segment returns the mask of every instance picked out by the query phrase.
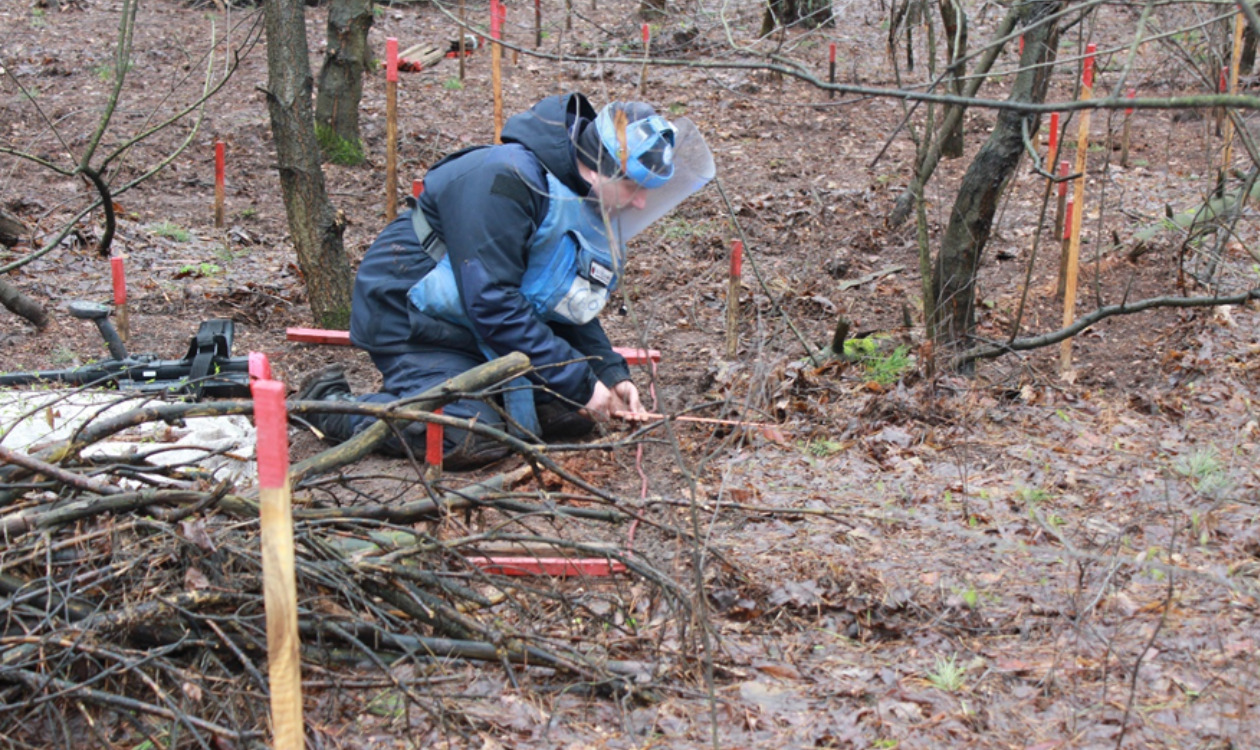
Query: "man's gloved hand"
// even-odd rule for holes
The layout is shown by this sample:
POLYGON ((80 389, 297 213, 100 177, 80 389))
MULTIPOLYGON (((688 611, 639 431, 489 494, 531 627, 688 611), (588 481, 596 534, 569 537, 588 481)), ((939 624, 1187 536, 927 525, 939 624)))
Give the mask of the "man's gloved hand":
POLYGON ((631 381, 626 380, 618 383, 611 389, 597 381, 593 395, 581 411, 586 416, 597 421, 607 421, 613 417, 616 412, 629 412, 638 413, 643 411, 637 389, 631 381))

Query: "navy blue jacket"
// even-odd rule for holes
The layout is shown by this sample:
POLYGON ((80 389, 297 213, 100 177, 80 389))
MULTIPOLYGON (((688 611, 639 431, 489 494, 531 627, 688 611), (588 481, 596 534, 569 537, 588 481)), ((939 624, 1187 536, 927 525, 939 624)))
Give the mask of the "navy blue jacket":
MULTIPOLYGON (((447 246, 466 314, 481 339, 500 357, 517 350, 527 355, 545 385, 573 402, 585 405, 593 393, 597 377, 610 387, 630 377, 624 358, 614 352, 598 320, 579 326, 544 322, 520 293, 531 237, 548 212, 547 170, 580 196, 589 194, 590 186, 579 174, 573 144, 576 133, 597 115, 583 94, 572 94, 544 99, 527 112, 509 118, 501 134, 503 145, 463 151, 441 161, 427 173, 418 207, 447 246)), ((422 314, 408 302, 407 291, 436 265, 422 247, 412 227, 409 211, 388 225, 365 254, 355 280, 351 320, 351 341, 358 347, 381 355, 441 348, 479 352, 467 329, 422 314)))

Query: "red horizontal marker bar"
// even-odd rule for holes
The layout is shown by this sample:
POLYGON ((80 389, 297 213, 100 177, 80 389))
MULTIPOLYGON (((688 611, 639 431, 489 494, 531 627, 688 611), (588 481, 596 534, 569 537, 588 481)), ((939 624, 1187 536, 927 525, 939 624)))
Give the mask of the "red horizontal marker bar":
POLYGON ((468 557, 468 561, 487 573, 510 576, 581 576, 604 577, 626 572, 627 568, 624 564, 614 560, 601 558, 527 557, 468 557))
MULTIPOLYGON (((294 327, 286 329, 286 340, 297 342, 330 345, 350 345, 349 332, 342 330, 307 328, 294 327)), ((659 362, 661 358, 661 351, 653 349, 642 349, 627 347, 614 347, 614 351, 624 357, 629 365, 642 365, 652 362, 659 362)))

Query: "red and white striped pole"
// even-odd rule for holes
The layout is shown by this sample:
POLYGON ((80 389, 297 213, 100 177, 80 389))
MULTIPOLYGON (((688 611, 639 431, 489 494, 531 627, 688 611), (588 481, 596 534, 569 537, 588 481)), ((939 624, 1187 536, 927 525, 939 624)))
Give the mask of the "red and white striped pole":
POLYGON ((113 299, 115 310, 116 326, 120 339, 125 343, 129 338, 129 312, 128 307, 124 263, 125 256, 117 255, 110 258, 113 299))
POLYGON ((734 240, 731 245, 729 278, 726 311, 726 353, 728 359, 734 359, 737 353, 738 344, 739 301, 741 284, 742 268, 743 244, 741 240, 734 240))
POLYGON ((288 481, 289 462, 284 383, 273 380, 258 380, 251 384, 255 407, 263 579, 267 640, 270 697, 275 750, 301 750, 304 744, 294 545, 290 489, 288 481))

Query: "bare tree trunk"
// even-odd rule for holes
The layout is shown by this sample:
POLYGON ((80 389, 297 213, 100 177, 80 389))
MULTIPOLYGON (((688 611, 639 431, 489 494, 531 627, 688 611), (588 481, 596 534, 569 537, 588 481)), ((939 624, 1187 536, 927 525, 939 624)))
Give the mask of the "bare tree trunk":
POLYGON ((328 199, 315 136, 311 103, 312 87, 304 20, 304 7, 301 0, 266 0, 264 5, 268 64, 268 106, 288 224, 306 284, 314 319, 321 327, 346 328, 349 322, 352 275, 343 244, 344 220, 339 217, 328 199))
MULTIPOLYGON (((948 88, 954 95, 961 96, 963 92, 962 80, 965 74, 965 64, 963 60, 967 55, 968 31, 966 13, 959 0, 940 0, 939 4, 948 52, 948 88)), ((963 117, 949 118, 950 111, 958 105, 946 105, 943 121, 952 123, 952 127, 941 135, 941 155, 945 158, 961 158, 964 152, 964 121, 963 117)))
MULTIPOLYGON (((933 279, 938 345, 945 347, 965 347, 974 329, 975 278, 1001 195, 1018 163, 1024 146, 1024 121, 1030 134, 1039 128, 1039 116, 1004 110, 999 114, 994 131, 969 167, 962 181, 939 252, 933 279)), ((1009 100, 1039 103, 1044 100, 1051 67, 1037 67, 1050 57, 1050 51, 1057 43, 1057 22, 1052 20, 1036 26, 1035 21, 1058 11, 1062 4, 1059 0, 1044 0, 1026 5, 1024 26, 1032 26, 1025 36, 1025 49, 1009 100)))
POLYGON ((359 109, 363 85, 363 77, 371 58, 368 42, 368 33, 373 23, 371 0, 331 0, 327 24, 327 49, 320 73, 315 113, 318 133, 325 156, 339 163, 361 163, 363 159, 359 121, 359 109))

